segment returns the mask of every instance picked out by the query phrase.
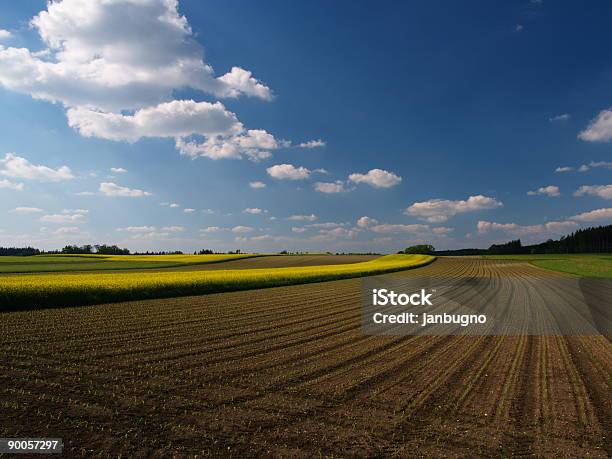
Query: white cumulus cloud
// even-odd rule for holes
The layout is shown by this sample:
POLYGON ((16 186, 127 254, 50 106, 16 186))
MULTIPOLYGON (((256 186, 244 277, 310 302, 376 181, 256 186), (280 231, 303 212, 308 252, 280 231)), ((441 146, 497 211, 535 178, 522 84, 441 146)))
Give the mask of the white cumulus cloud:
POLYGON ((227 75, 217 78, 211 66, 203 61, 204 50, 195 40, 186 18, 178 14, 178 0, 124 0, 118 1, 64 0, 47 3, 47 10, 42 11, 31 20, 32 27, 36 30, 47 47, 45 56, 25 48, 0 48, 0 83, 9 89, 31 95, 36 98, 62 103, 68 106, 88 106, 109 111, 117 111, 128 108, 141 108, 171 97, 174 90, 187 87, 222 97, 234 97, 244 94, 270 100, 272 91, 245 70, 235 66, 227 75))
POLYGON ((250 232, 254 231, 254 228, 247 226, 246 226, 239 225, 232 228, 231 231, 236 234, 241 234, 250 232))
POLYGON ((597 142, 607 142, 612 140, 612 109, 607 109, 600 112, 595 119, 592 120, 586 129, 579 133, 578 137, 584 141, 597 142))
POLYGON ((249 183, 250 188, 255 189, 261 189, 266 188, 267 185, 263 182, 259 181, 254 181, 249 183))
POLYGON ((315 190, 319 192, 328 194, 341 193, 349 191, 345 186, 344 182, 338 180, 334 182, 316 182, 313 186, 315 190))
POLYGON ((85 137, 95 137, 118 141, 134 142, 144 137, 161 137, 180 138, 193 135, 212 136, 224 135, 229 136, 240 133, 244 129, 234 114, 226 110, 222 103, 196 102, 192 100, 176 100, 141 109, 130 115, 103 112, 83 107, 70 108, 67 112, 68 124, 85 137))
POLYGON ((183 154, 194 158, 200 156, 212 159, 240 159, 244 156, 253 161, 259 161, 271 157, 272 153, 268 150, 274 150, 284 147, 288 145, 288 141, 282 140, 278 140, 271 134, 264 130, 256 129, 243 131, 241 123, 238 126, 238 134, 215 135, 208 136, 204 142, 188 141, 177 137, 176 144, 177 149, 183 154))
POLYGON ((581 166, 581 170, 584 167, 588 168, 587 170, 591 168, 599 168, 612 169, 612 162, 604 161, 592 161, 587 165, 589 166, 585 165, 581 166))
POLYGON ((355 183, 364 183, 376 188, 389 188, 399 184, 402 180, 402 178, 392 172, 380 169, 372 169, 365 174, 357 173, 353 173, 349 175, 349 180, 355 183))
POLYGON ((23 183, 13 182, 6 179, 0 179, 0 189, 11 189, 15 190, 20 191, 24 189, 24 185, 23 183))
POLYGON ((0 162, 0 175, 15 179, 15 178, 46 182, 56 182, 73 179, 74 177, 69 167, 63 166, 55 169, 42 165, 35 165, 31 163, 26 159, 18 156, 13 153, 7 153, 4 158, 0 162))
POLYGON ((600 197, 606 199, 612 199, 612 185, 584 185, 579 188, 574 194, 576 196, 583 196, 588 195, 600 197))
POLYGON ((557 221, 552 221, 540 224, 530 225, 522 225, 515 223, 501 223, 485 221, 478 221, 477 228, 479 234, 485 234, 494 231, 500 231, 516 237, 531 236, 544 237, 548 235, 564 235, 576 230, 580 223, 603 222, 612 222, 612 208, 601 208, 575 215, 565 220, 557 221))
POLYGON ((173 100, 176 90, 188 89, 221 98, 233 98, 244 95, 266 100, 273 100, 273 91, 248 70, 235 65, 225 74, 217 77, 211 65, 203 61, 204 49, 195 39, 187 19, 178 13, 178 0, 62 0, 47 3, 47 8, 31 19, 30 25, 39 35, 45 47, 42 51, 34 52, 27 48, 0 46, 0 86, 39 99, 60 103, 66 108, 69 125, 85 136, 132 142, 144 137, 174 137, 178 151, 193 157, 236 158, 243 154, 256 161, 271 156, 269 150, 290 145, 261 130, 247 131, 234 114, 230 112, 219 102, 196 102, 192 100, 173 100), (254 139, 258 132, 264 132, 268 139, 254 139), (202 139, 189 139, 199 135, 202 139))
POLYGON ((582 222, 608 221, 612 221, 612 208, 601 208, 579 214, 572 217, 570 219, 582 222))
POLYGON ((378 220, 371 218, 367 216, 361 216, 357 221, 357 226, 361 228, 367 228, 379 224, 378 220))
POLYGON ((405 214, 417 217, 424 220, 435 223, 443 222, 458 214, 501 207, 503 204, 494 198, 480 195, 471 196, 466 200, 448 200, 436 199, 420 202, 415 202, 405 210, 405 214))
POLYGON ((485 234, 494 231, 501 231, 514 236, 537 236, 541 237, 545 235, 563 235, 574 230, 578 225, 574 220, 567 220, 565 221, 553 221, 542 224, 530 225, 521 225, 514 223, 502 223, 483 221, 477 222, 477 229, 479 234, 485 234))
POLYGON ((264 213, 267 213, 267 210, 262 209, 258 208, 248 208, 244 209, 244 212, 248 214, 256 215, 264 213))
POLYGON ((231 71, 218 78, 219 81, 226 83, 229 97, 236 97, 242 94, 250 96, 258 97, 265 100, 271 100, 273 97, 271 90, 257 79, 252 76, 252 72, 246 70, 239 67, 232 67, 231 71))
POLYGON ((290 164, 280 164, 266 168, 267 174, 276 179, 283 180, 303 180, 309 178, 311 171, 304 167, 296 167, 290 164))

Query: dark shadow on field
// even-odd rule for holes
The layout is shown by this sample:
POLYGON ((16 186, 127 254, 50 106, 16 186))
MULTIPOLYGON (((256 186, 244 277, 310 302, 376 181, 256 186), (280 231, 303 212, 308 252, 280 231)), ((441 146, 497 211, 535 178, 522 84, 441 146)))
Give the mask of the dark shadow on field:
POLYGON ((607 279, 597 278, 581 278, 579 281, 579 286, 584 298, 585 302, 588 307, 593 320, 594 325, 601 334, 608 337, 612 336, 612 281, 607 279))
POLYGON ((467 335, 516 336, 520 335, 543 336, 565 336, 612 335, 612 281, 605 279, 567 277, 511 276, 484 277, 480 276, 454 277, 435 276, 427 277, 411 277, 392 275, 383 275, 362 279, 362 329, 365 334, 400 335, 467 335), (391 291, 410 295, 423 290, 432 294, 432 305, 373 304, 373 289, 391 291), (392 322, 380 322, 381 314, 394 320, 391 316, 402 317, 407 314, 419 315, 419 322, 402 323, 392 322), (486 316, 486 323, 476 322, 475 316, 486 316), (469 324, 461 322, 467 315, 474 318, 469 324), (430 319, 435 316, 439 322, 424 322, 424 318, 430 319))

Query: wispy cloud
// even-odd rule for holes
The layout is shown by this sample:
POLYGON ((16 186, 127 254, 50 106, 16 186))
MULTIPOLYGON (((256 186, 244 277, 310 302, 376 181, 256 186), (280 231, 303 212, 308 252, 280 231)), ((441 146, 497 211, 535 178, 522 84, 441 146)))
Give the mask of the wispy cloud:
POLYGON ((300 148, 304 148, 309 149, 318 148, 326 146, 326 142, 320 139, 316 139, 318 140, 312 140, 305 142, 303 142, 297 145, 300 148))
POLYGON ((42 216, 40 219, 41 222, 52 223, 71 223, 84 222, 85 217, 83 213, 75 213, 73 214, 64 213, 60 214, 50 214, 42 216))
POLYGON ((549 121, 552 122, 562 121, 566 121, 570 119, 570 114, 566 113, 562 113, 564 114, 557 115, 549 118, 549 121))
POLYGON ((330 194, 342 193, 350 191, 347 187, 346 189, 344 182, 338 180, 334 182, 316 182, 313 186, 316 191, 321 193, 330 194))
POLYGON ((132 189, 127 187, 121 186, 111 182, 104 182, 100 184, 99 190, 103 195, 113 197, 143 197, 150 196, 153 194, 151 192, 145 191, 138 189, 132 189))
POLYGON ((249 214, 254 215, 258 215, 263 213, 267 213, 268 211, 264 209, 258 208, 245 208, 243 212, 249 214))
POLYGON ((234 226, 231 230, 233 233, 238 234, 246 233, 254 231, 254 228, 249 226, 245 226, 239 225, 238 226, 234 226))
POLYGON ((42 209, 35 207, 16 207, 16 208, 11 211, 11 212, 20 213, 38 213, 43 212, 43 209, 42 209))
POLYGON ((542 195, 552 197, 557 197, 561 196, 561 194, 558 186, 548 185, 550 186, 545 186, 541 187, 536 190, 527 192, 527 195, 531 196, 542 195))
POLYGON ((287 216, 287 220, 292 221, 315 221, 319 218, 314 214, 309 214, 311 215, 292 215, 288 217, 287 216))

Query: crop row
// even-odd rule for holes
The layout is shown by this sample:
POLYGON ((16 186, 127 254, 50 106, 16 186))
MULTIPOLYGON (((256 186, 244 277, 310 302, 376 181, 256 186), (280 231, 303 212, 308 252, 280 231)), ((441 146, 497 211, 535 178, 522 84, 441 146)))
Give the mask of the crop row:
MULTIPOLYGON (((452 456, 471 457, 604 457, 609 456, 611 344, 606 337, 516 336, 495 337, 445 336, 370 336, 360 333, 360 280, 352 280, 180 298, 5 314, 0 327, 0 347, 5 358, 0 365, 0 407, 10 420, 1 432, 5 436, 36 434, 64 437, 68 455, 179 456, 346 456, 347 450, 366 457, 452 456)), ((542 283, 536 294, 529 286, 531 275, 547 273, 525 263, 442 259, 421 269, 394 273, 399 278, 418 276, 488 277, 508 303, 531 304, 545 299, 558 307, 569 307, 574 298, 571 291, 556 292, 554 283, 542 283)), ((452 300, 468 301, 471 289, 457 289, 449 294, 452 300)))

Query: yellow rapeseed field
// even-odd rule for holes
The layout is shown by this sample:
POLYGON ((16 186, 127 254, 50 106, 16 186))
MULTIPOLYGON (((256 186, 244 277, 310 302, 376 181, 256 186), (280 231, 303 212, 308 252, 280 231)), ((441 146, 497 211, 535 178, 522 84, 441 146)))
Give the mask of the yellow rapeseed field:
POLYGON ((152 272, 94 273, 30 275, 8 275, 0 277, 0 310, 70 306, 128 300, 170 297, 313 282, 392 272, 417 267, 430 263, 435 257, 424 255, 387 255, 370 261, 348 264, 261 269, 171 272, 152 272))

